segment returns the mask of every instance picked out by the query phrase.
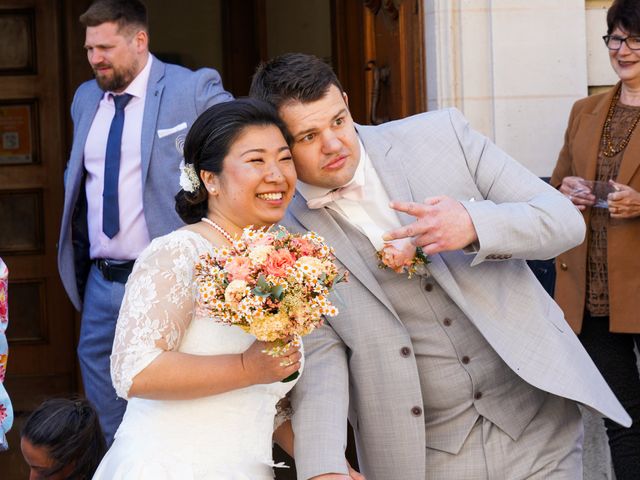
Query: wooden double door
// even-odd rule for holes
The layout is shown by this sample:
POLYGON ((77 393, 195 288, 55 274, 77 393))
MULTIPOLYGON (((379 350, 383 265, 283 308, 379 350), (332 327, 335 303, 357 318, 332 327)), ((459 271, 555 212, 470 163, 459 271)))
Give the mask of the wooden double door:
MULTIPOLYGON (((72 127, 68 112, 74 91, 81 82, 92 77, 83 48, 84 32, 77 21, 78 17, 90 4, 90 0, 0 0, 0 255, 9 267, 9 327, 7 331, 10 353, 5 385, 12 399, 16 415, 14 427, 9 437, 10 451, 0 453, 0 478, 9 480, 26 478, 28 474, 20 453, 18 433, 27 415, 45 398, 82 392, 75 351, 80 319, 67 298, 58 276, 56 260, 58 235, 63 203, 63 173, 70 148, 72 127)), ((349 96, 352 115, 361 124, 378 123, 426 110, 423 52, 423 0, 325 0, 323 5, 330 15, 324 34, 331 40, 328 57, 349 96)), ((212 0, 221 15, 222 64, 213 66, 221 70, 225 88, 237 96, 247 95, 250 78, 257 64, 270 56, 270 19, 279 0, 212 0)), ((150 13, 152 41, 168 32, 154 29, 154 9, 167 8, 161 0, 146 0, 150 13)), ((190 35, 190 25, 173 25, 184 37, 190 35)), ((278 479, 294 478, 294 471, 278 470, 278 479)), ((294 16, 287 21, 300 22, 311 20, 294 16)))

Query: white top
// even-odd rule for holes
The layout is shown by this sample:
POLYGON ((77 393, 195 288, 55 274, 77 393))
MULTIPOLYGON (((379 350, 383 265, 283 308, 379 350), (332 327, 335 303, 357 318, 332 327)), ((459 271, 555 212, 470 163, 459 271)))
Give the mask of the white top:
MULTIPOLYGON (((353 178, 348 184, 355 183, 364 187, 364 198, 360 202, 344 198, 339 199, 328 204, 327 207, 332 209, 344 216, 347 220, 362 231, 369 239, 376 249, 381 249, 384 244, 382 237, 384 232, 398 228, 401 224, 394 210, 389 207, 390 199, 361 141, 359 141, 360 149, 360 160, 353 178)), ((299 181, 297 186, 298 190, 307 201, 324 195, 331 190, 315 186, 299 181)))

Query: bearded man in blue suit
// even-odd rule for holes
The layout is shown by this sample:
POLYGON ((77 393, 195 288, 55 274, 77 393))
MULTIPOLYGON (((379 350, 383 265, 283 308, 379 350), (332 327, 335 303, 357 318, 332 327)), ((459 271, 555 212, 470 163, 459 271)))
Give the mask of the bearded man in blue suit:
POLYGON ((74 127, 74 140, 65 175, 65 198, 59 245, 58 261, 61 278, 72 303, 83 312, 78 352, 86 396, 96 405, 107 441, 111 442, 124 412, 125 402, 117 397, 111 383, 109 364, 115 326, 127 278, 139 253, 156 237, 166 234, 183 225, 174 208, 174 196, 179 189, 181 150, 186 132, 197 116, 213 104, 230 100, 232 96, 223 89, 219 74, 213 69, 190 70, 162 62, 150 54, 146 7, 139 0, 96 0, 79 19, 86 28, 85 49, 96 79, 83 83, 75 93, 71 111, 74 127))

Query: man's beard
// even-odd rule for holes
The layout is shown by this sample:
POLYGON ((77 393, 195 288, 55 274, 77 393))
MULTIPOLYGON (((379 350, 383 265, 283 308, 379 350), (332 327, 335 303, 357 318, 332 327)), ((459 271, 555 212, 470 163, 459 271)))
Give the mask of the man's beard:
MULTIPOLYGON (((111 67, 113 75, 110 77, 99 76, 94 67, 94 76, 100 88, 104 91, 118 92, 124 90, 133 80, 137 71, 137 61, 129 68, 119 70, 112 66, 111 67)), ((99 69, 99 66, 95 67, 99 69)))

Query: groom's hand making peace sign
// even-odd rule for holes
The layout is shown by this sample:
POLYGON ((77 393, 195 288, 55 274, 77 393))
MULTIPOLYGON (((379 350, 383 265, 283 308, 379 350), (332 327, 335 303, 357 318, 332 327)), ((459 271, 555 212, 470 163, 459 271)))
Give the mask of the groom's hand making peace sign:
POLYGON ((426 255, 447 251, 457 250, 467 247, 478 240, 477 233, 469 214, 461 202, 447 196, 438 196, 425 199, 423 203, 390 201, 390 207, 395 210, 416 217, 416 221, 412 223, 388 232, 382 237, 386 241, 403 238, 412 237, 412 243, 421 248, 426 255))

